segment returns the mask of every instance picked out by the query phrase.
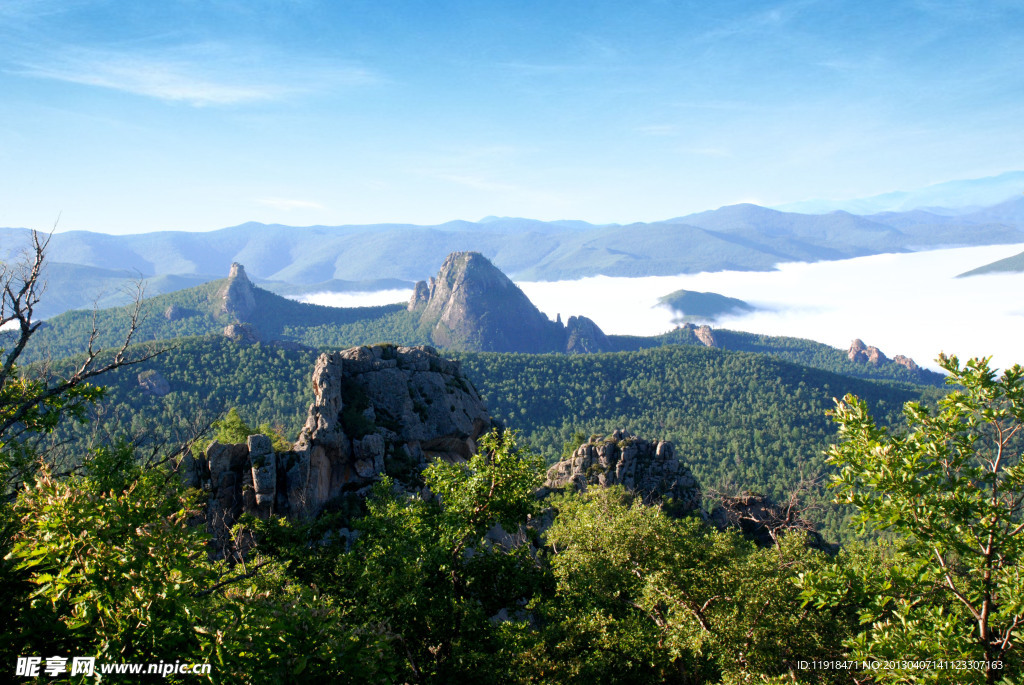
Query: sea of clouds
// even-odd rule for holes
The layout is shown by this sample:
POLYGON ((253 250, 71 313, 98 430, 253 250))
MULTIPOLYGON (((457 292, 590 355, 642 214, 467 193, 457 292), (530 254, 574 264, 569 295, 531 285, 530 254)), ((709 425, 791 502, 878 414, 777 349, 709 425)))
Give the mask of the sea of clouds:
MULTIPOLYGON (((962 357, 993 356, 997 367, 1024 362, 1024 273, 987 275, 956 279, 958 274, 1024 250, 1023 244, 948 249, 902 254, 886 254, 839 261, 781 264, 773 272, 720 272, 661 277, 623 278, 601 276, 571 281, 517 283, 527 296, 552 319, 556 316, 583 315, 592 319, 608 334, 656 335, 675 327, 673 312, 658 304, 659 297, 679 289, 714 292, 747 301, 759 311, 719 318, 712 326, 757 333, 807 338, 845 349, 855 337, 880 348, 886 355, 905 354, 923 366, 936 369, 935 358, 942 351, 962 357)), ((314 293, 299 299, 331 306, 362 306, 408 301, 410 290, 390 290, 371 293, 314 293)))

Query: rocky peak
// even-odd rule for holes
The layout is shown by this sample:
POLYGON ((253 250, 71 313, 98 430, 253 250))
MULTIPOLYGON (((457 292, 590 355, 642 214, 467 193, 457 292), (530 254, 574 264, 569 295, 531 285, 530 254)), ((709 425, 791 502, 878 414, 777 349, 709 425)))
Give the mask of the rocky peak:
POLYGON ((457 350, 530 352, 596 352, 613 350, 613 344, 593 321, 585 317, 570 317, 568 324, 564 326, 559 315, 557 321, 551 322, 511 280, 479 252, 456 252, 447 257, 436 278, 417 283, 408 306, 410 312, 420 311, 420 327, 438 345, 457 350))
POLYGON ((411 312, 416 311, 425 306, 429 300, 430 292, 428 285, 426 281, 419 281, 414 285, 414 290, 408 305, 407 310, 411 312))
POLYGON ((710 326, 705 324, 698 327, 695 331, 696 336, 706 347, 718 348, 718 342, 710 326))
POLYGON ((256 306, 254 288, 247 276, 243 266, 237 262, 232 264, 226 285, 219 292, 220 303, 218 314, 232 317, 239 322, 248 321, 256 306))
POLYGON ((591 439, 577 448, 571 457, 552 466, 547 473, 545 486, 552 489, 560 489, 570 486, 578 490, 585 490, 590 486, 608 487, 614 485, 621 485, 640 496, 646 504, 671 499, 673 512, 680 515, 698 510, 701 504, 701 490, 689 469, 677 459, 672 444, 666 441, 651 442, 622 430, 617 430, 603 439, 591 439))
MULTIPOLYGON (((614 349, 608 338, 598 326, 589 318, 582 316, 570 316, 565 327, 567 341, 565 351, 570 354, 577 353, 589 353, 607 351, 614 349)), ((560 315, 557 323, 561 324, 560 315)))
POLYGON ((718 348, 719 344, 713 330, 709 325, 705 324, 698 326, 693 323, 687 322, 681 327, 692 332, 699 342, 707 347, 718 348))
MULTIPOLYGON (((479 252, 457 252, 447 256, 431 288, 427 284, 428 298, 422 309, 420 324, 436 344, 458 350, 544 352, 562 349, 563 328, 548 320, 513 282, 479 252)), ((415 305, 411 302, 411 308, 420 306, 414 294, 415 305)), ((422 298, 422 288, 416 288, 422 298)))
POLYGON ((861 339, 854 339, 847 353, 848 358, 851 362, 860 363, 869 363, 874 366, 878 366, 884 362, 888 361, 887 357, 876 347, 872 346, 866 346, 861 339))

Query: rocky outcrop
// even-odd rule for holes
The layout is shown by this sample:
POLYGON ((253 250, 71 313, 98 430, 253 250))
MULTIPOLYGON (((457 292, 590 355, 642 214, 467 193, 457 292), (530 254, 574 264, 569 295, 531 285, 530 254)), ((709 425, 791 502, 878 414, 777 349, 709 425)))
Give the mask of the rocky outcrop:
POLYGON ((169 321, 176 321, 193 316, 196 312, 193 310, 185 308, 175 304, 170 304, 165 310, 163 314, 164 318, 169 321))
POLYGON ((693 323, 688 322, 683 324, 681 328, 692 333, 695 338, 702 344, 707 347, 715 348, 719 347, 719 342, 712 329, 709 325, 705 324, 699 326, 693 323))
POLYGON ((430 296, 430 288, 426 281, 419 281, 414 285, 414 290, 408 305, 407 310, 411 312, 417 311, 425 307, 429 300, 430 296))
MULTIPOLYGON (((836 549, 824 540, 812 524, 801 516, 802 511, 795 500, 788 506, 778 505, 766 496, 747 493, 735 497, 713 494, 709 499, 714 505, 710 515, 705 513, 706 505, 700 486, 688 468, 676 457, 671 443, 663 441, 650 442, 621 430, 617 430, 604 439, 591 439, 576 449, 571 458, 558 462, 547 471, 545 490, 562 490, 568 488, 584 491, 591 487, 608 487, 619 485, 641 498, 645 504, 662 504, 669 514, 677 516, 695 513, 720 529, 737 528, 745 536, 762 546, 776 545, 780 535, 793 531, 805 532, 809 546, 832 552, 836 549)), ((551 511, 538 527, 543 531, 551 522, 551 511)))
POLYGON ((904 367, 913 372, 919 372, 920 368, 913 359, 910 358, 903 355, 897 355, 892 358, 893 362, 904 367))
POLYGON ((149 369, 139 373, 137 377, 138 384, 144 393, 158 397, 162 397, 166 395, 170 392, 170 385, 166 378, 158 371, 154 369, 149 369))
POLYGON ((621 430, 617 430, 603 440, 592 439, 577 448, 571 458, 557 463, 549 469, 546 476, 545 487, 552 489, 574 488, 582 491, 591 486, 607 487, 620 484, 629 491, 638 494, 646 504, 670 500, 672 513, 683 514, 699 510, 701 503, 701 490, 696 480, 687 467, 676 457, 672 444, 665 441, 650 442, 621 430))
POLYGON ((706 346, 714 348, 719 347, 718 342, 710 326, 705 324, 705 325, 698 326, 694 332, 698 340, 706 346))
POLYGON ((436 278, 417 283, 408 306, 409 311, 420 312, 419 327, 437 345, 456 350, 544 353, 549 352, 588 352, 609 351, 613 349, 611 342, 592 320, 582 317, 570 317, 568 327, 559 321, 550 321, 511 280, 479 252, 457 252, 447 257, 436 278))
POLYGON ((919 367, 913 359, 903 355, 895 355, 891 360, 875 346, 867 346, 861 339, 854 339, 847 352, 848 359, 852 362, 869 364, 876 367, 891 363, 904 367, 915 375, 918 379, 930 382, 943 378, 935 373, 919 367))
POLYGON ((234 323, 225 327, 222 334, 229 339, 240 344, 246 345, 253 344, 260 341, 259 333, 253 325, 244 323, 234 323))
POLYGON ((227 282, 218 294, 220 301, 217 314, 232 318, 238 322, 248 322, 256 307, 255 296, 253 286, 246 274, 243 266, 237 262, 232 264, 227 282))
POLYGON ((613 349, 611 342, 603 332, 591 319, 581 316, 570 316, 565 326, 566 340, 565 351, 570 354, 579 353, 591 353, 609 351, 613 349))
POLYGON ((876 347, 872 346, 866 346, 861 339, 854 339, 846 355, 850 361, 856 363, 868 363, 874 366, 878 366, 887 361, 887 357, 876 347))
POLYGON ((830 552, 837 551, 815 529, 814 525, 802 517, 800 508, 794 504, 788 505, 779 505, 763 494, 745 493, 738 496, 719 496, 715 498, 715 505, 708 517, 711 523, 721 530, 731 527, 738 528, 744 535, 760 546, 767 547, 777 544, 779 537, 787 533, 797 531, 806 534, 808 546, 830 552))
POLYGON ((476 450, 476 440, 492 426, 485 406, 471 382, 463 375, 458 362, 442 358, 430 347, 363 346, 318 357, 312 376, 314 399, 299 438, 290 452, 274 453, 265 436, 250 436, 247 444, 231 445, 211 443, 202 462, 182 462, 186 481, 194 485, 209 481, 210 499, 208 522, 222 549, 227 548, 228 532, 243 511, 264 517, 274 514, 303 519, 311 518, 351 495, 363 498, 384 473, 410 489, 419 488, 421 470, 434 459, 456 461, 467 460, 476 450))

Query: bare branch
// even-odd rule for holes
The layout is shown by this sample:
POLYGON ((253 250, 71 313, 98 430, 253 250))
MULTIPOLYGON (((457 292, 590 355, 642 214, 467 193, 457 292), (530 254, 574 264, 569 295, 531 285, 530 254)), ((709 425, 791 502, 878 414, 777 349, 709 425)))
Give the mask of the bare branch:
POLYGON ((44 237, 33 230, 31 245, 18 265, 0 265, 0 324, 14 322, 18 325, 13 344, 5 353, 0 368, 0 390, 11 389, 10 383, 25 384, 5 394, 4 404, 0 408, 0 441, 22 440, 39 426, 33 422, 49 409, 60 410, 76 406, 73 402, 54 402, 62 398, 68 399, 69 392, 88 383, 91 379, 119 368, 145 362, 173 347, 169 345, 160 347, 132 348, 133 339, 143 321, 144 286, 141 277, 135 283, 133 304, 128 307, 129 322, 118 347, 109 358, 96 344, 99 339, 96 305, 93 310, 93 325, 90 331, 84 360, 71 370, 70 375, 56 379, 48 359, 36 367, 31 381, 19 376, 18 361, 25 351, 32 336, 42 324, 34 319, 34 309, 43 290, 41 279, 46 250, 53 236, 52 232, 44 237))

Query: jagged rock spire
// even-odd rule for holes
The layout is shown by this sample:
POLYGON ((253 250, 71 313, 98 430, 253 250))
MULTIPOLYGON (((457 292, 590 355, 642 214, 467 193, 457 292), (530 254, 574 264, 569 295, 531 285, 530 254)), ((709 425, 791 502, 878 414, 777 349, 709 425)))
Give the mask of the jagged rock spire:
POLYGON ((256 308, 254 289, 244 270, 244 266, 236 262, 232 264, 227 283, 220 293, 221 302, 218 313, 232 317, 239 322, 247 322, 256 308))

